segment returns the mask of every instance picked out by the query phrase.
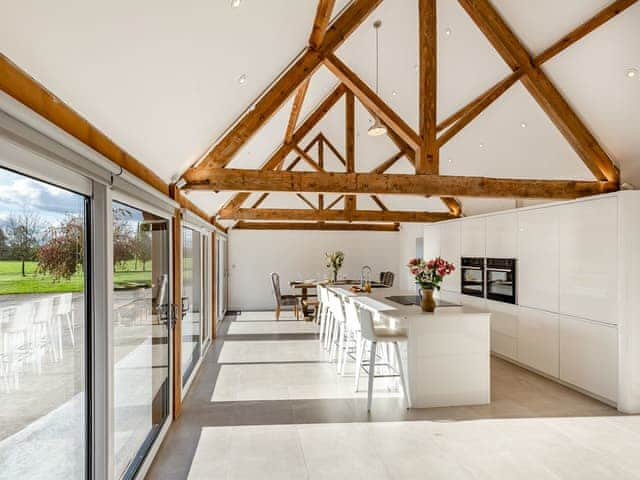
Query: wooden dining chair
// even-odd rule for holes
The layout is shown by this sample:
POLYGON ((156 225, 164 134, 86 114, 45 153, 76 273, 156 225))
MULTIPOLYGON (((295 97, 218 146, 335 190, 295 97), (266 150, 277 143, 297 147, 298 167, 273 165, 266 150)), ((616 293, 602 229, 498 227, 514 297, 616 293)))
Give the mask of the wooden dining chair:
POLYGON ((278 273, 274 272, 270 273, 273 291, 276 303, 276 320, 279 320, 282 306, 292 306, 296 320, 299 320, 299 296, 295 295, 282 295, 280 287, 280 278, 278 273))

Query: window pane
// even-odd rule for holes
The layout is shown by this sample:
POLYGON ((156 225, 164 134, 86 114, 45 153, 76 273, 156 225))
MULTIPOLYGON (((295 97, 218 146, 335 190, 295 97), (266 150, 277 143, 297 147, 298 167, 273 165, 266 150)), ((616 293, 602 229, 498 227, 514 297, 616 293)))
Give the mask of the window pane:
POLYGON ((0 477, 14 479, 85 479, 86 435, 87 428, 85 368, 86 364, 85 341, 85 241, 86 235, 85 196, 0 168, 0 477))
POLYGON ((183 386, 187 381, 200 356, 201 316, 202 277, 201 262, 202 254, 200 233, 188 228, 183 228, 182 257, 182 307, 183 311, 182 328, 182 356, 181 361, 183 386))
POLYGON ((115 448, 116 464, 116 478, 130 478, 134 475, 168 415, 169 387, 168 367, 169 363, 169 226, 167 220, 114 201, 113 210, 114 291, 113 296, 114 345, 115 448))

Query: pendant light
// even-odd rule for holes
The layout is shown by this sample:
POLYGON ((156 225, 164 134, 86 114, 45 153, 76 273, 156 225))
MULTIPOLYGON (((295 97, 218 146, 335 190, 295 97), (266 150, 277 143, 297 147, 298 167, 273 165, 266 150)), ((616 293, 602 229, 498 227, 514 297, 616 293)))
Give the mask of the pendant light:
MULTIPOLYGON (((376 20, 373 25, 376 35, 376 73, 375 92, 378 96, 379 70, 379 29, 381 25, 381 20, 376 20)), ((387 129, 385 125, 381 122, 377 115, 373 115, 374 124, 370 126, 367 132, 369 136, 379 136, 387 134, 387 129)))

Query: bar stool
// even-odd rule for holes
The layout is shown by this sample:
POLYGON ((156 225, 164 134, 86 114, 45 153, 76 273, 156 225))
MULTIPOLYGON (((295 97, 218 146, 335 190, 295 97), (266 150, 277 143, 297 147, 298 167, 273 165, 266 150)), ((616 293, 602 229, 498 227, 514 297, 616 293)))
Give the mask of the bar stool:
POLYGON ((367 341, 369 342, 370 354, 368 369, 368 387, 367 410, 371 411, 372 400, 373 384, 375 375, 376 355, 376 349, 378 344, 393 344, 396 356, 397 366, 398 372, 401 380, 404 396, 407 404, 407 408, 411 408, 411 403, 409 391, 402 364, 399 342, 407 341, 407 335, 405 329, 396 329, 388 327, 375 327, 371 312, 364 308, 357 308, 360 325, 362 338, 356 362, 356 387, 359 382, 360 370, 362 366, 362 360, 367 341))
POLYGON ((323 285, 317 285, 317 292, 319 301, 317 319, 319 326, 319 339, 322 344, 325 335, 329 309, 328 294, 327 288, 323 285))
POLYGON ((344 299, 343 303, 345 315, 345 320, 344 339, 342 345, 342 351, 341 362, 339 371, 340 375, 344 375, 347 357, 351 356, 353 360, 357 359, 359 349, 362 343, 361 340, 361 329, 356 306, 352 299, 344 299))

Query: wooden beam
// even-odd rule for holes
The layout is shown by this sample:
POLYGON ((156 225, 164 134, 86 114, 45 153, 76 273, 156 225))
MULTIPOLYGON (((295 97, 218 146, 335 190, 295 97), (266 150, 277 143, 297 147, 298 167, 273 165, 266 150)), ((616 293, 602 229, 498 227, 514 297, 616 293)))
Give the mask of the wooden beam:
POLYGON ((285 209, 260 209, 241 209, 229 217, 220 217, 226 219, 249 220, 305 221, 353 221, 376 222, 435 222, 457 218, 448 212, 402 211, 355 210, 351 216, 342 210, 285 209))
POLYGON ((311 34, 309 40, 309 46, 314 49, 319 49, 323 42, 335 3, 335 0, 318 0, 318 4, 311 34))
POLYGON ((215 144, 203 157, 198 163, 208 168, 215 167, 225 167, 239 150, 276 112, 301 84, 315 72, 322 62, 327 52, 332 52, 342 44, 346 39, 367 17, 378 5, 383 0, 353 0, 327 30, 320 50, 308 49, 279 77, 255 103, 253 108, 245 112, 241 117, 215 144))
MULTIPOLYGON (((585 36, 596 28, 637 2, 639 0, 617 0, 568 34, 556 42, 536 57, 533 62, 538 67, 564 50, 577 41, 585 36)), ((437 131, 440 132, 456 122, 479 103, 484 101, 487 96, 494 94, 495 89, 515 74, 519 80, 524 74, 524 71, 519 70, 500 82, 448 117, 437 125, 437 131)), ((494 101, 505 92, 508 88, 499 92, 493 100, 494 101)), ((491 104, 487 103, 484 108, 491 104)))
POLYGON ((346 161, 342 154, 340 153, 324 134, 320 133, 321 136, 323 141, 326 145, 338 159, 346 168, 346 161))
POLYGON ((371 199, 375 202, 382 211, 388 211, 388 209, 384 203, 382 201, 377 195, 371 195, 371 199))
MULTIPOLYGON (((318 210, 318 208, 310 201, 304 196, 302 194, 298 193, 296 193, 296 196, 299 198, 313 210, 318 210)), ((241 212, 244 209, 240 209, 241 212)), ((265 210, 266 212, 266 209, 262 209, 265 210)))
POLYGON ((438 147, 436 143, 436 122, 437 63, 436 0, 419 0, 419 12, 418 16, 419 28, 419 116, 419 129, 422 142, 415 164, 416 174, 437 174, 439 170, 439 164, 438 147))
POLYGON ((346 85, 349 90, 353 92, 362 104, 380 118, 380 120, 390 128, 408 144, 414 149, 419 149, 421 145, 422 141, 421 137, 398 115, 362 80, 339 59, 334 54, 328 54, 324 61, 325 66, 331 71, 346 85))
POLYGON ((459 0, 459 2, 479 28, 513 71, 520 70, 524 72, 522 82, 581 158, 586 165, 597 179, 618 182, 619 178, 619 171, 591 133, 542 70, 536 66, 526 49, 493 7, 488 0, 459 0))
POLYGON ((268 196, 270 194, 266 193, 264 193, 253 203, 252 208, 258 208, 264 201, 268 196))
POLYGON ((295 95, 291 111, 284 138, 285 143, 290 143, 292 139, 302 107, 310 81, 310 78, 306 78, 298 88, 295 95))
MULTIPOLYGON (((288 143, 283 143, 261 167, 262 170, 272 170, 279 167, 296 144, 301 141, 346 92, 344 85, 340 84, 335 88, 305 120, 293 135, 292 142, 288 143)), ((225 205, 223 209, 231 208, 238 209, 249 196, 249 192, 238 192, 225 205)), ((204 168, 200 167, 192 168, 186 171, 184 175, 190 175, 204 168)), ((288 170, 292 169, 298 161, 297 158, 290 166, 288 170)), ((313 141, 323 137, 316 136, 313 141)))
POLYGON ((400 151, 382 163, 371 171, 371 173, 376 173, 380 174, 384 173, 392 166, 401 158, 405 155, 404 152, 400 151))
POLYGON ((451 214, 456 217, 460 217, 462 213, 462 207, 459 201, 452 197, 440 197, 441 200, 448 209, 451 214))
POLYGON ((609 20, 622 12, 637 2, 639 0, 616 0, 600 11, 593 17, 576 28, 549 47, 535 58, 535 64, 539 66, 555 56, 609 20))
MULTIPOLYGON (((321 137, 318 143, 318 163, 324 171, 324 142, 321 137)), ((318 195, 318 209, 323 211, 324 207, 324 196, 321 192, 318 195)))
POLYGON ((344 195, 340 195, 330 203, 326 208, 326 210, 329 210, 334 206, 341 200, 344 198, 344 195))
POLYGON ((16 65, 11 62, 7 57, 0 53, 0 90, 26 106, 73 137, 104 156, 122 168, 150 185, 165 195, 169 195, 169 186, 155 173, 120 147, 75 111, 16 65))
POLYGON ((302 150, 298 145, 294 145, 294 149, 303 160, 311 166, 314 170, 319 171, 324 171, 324 169, 320 167, 316 161, 311 158, 306 151, 302 150))
POLYGON ((291 192, 301 192, 359 194, 386 194, 456 196, 507 198, 540 198, 567 199, 609 192, 617 190, 617 182, 598 181, 514 179, 462 176, 352 173, 318 172, 294 172, 233 169, 206 169, 188 177, 188 188, 219 191, 230 190, 242 191, 291 192))
POLYGON ((437 142, 439 149, 461 130, 473 120, 516 82, 521 76, 521 71, 516 71, 503 80, 465 108, 465 110, 455 123, 442 134, 438 137, 437 142))
POLYGON ((399 231, 399 224, 394 223, 390 224, 386 224, 382 223, 378 224, 342 223, 323 223, 269 222, 251 222, 239 221, 234 228, 238 229, 267 230, 306 230, 329 231, 376 231, 395 232, 399 231))
MULTIPOLYGON (((351 173, 355 172, 355 101, 354 94, 350 91, 346 93, 345 100, 345 134, 346 156, 346 172, 351 173)), ((354 212, 356 208, 356 202, 357 200, 355 195, 345 195, 344 210, 347 220, 352 221, 354 212)))

